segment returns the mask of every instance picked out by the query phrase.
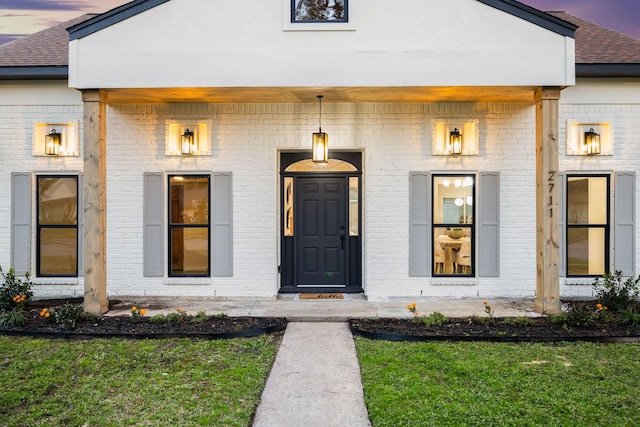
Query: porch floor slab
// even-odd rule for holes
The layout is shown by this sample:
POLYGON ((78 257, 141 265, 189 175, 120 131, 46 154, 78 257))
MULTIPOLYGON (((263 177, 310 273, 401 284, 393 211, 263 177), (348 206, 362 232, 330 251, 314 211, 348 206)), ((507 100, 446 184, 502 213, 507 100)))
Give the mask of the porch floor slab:
POLYGON ((148 316, 175 312, 179 307, 192 314, 202 311, 210 315, 224 313, 229 316, 286 317, 289 322, 313 321, 318 322, 343 322, 355 318, 373 318, 377 317, 404 318, 412 316, 407 308, 407 304, 416 303, 418 312, 422 315, 428 315, 433 312, 437 311, 449 317, 486 316, 483 303, 485 300, 492 305, 495 317, 535 317, 540 315, 534 310, 534 299, 498 298, 494 299, 452 299, 417 297, 419 298, 396 298, 381 300, 369 300, 364 296, 356 294, 344 294, 344 299, 300 299, 298 294, 287 294, 272 298, 240 298, 228 299, 197 297, 144 297, 130 296, 124 297, 114 296, 110 297, 110 311, 105 315, 129 315, 132 305, 145 308, 148 316))

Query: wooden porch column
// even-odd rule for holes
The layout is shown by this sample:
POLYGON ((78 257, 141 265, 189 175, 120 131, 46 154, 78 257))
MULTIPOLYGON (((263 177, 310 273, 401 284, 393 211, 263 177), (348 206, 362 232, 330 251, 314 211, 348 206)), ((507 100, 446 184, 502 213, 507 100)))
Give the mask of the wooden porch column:
POLYGON ((558 135, 560 87, 542 87, 537 89, 535 94, 536 112, 536 228, 537 280, 535 308, 536 312, 553 314, 561 311, 561 307, 559 291, 559 214, 560 216, 558 186, 563 184, 558 180, 559 156, 559 148, 558 135))
POLYGON ((84 90, 82 93, 84 105, 84 169, 83 204, 84 233, 83 237, 84 259, 84 311, 99 314, 105 313, 108 309, 106 278, 106 107, 107 97, 105 92, 100 90, 84 90))

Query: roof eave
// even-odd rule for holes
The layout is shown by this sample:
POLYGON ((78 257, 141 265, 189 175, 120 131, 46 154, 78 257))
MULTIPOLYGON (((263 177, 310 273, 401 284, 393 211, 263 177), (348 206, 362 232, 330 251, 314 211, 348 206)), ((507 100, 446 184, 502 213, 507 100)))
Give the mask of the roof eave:
POLYGON ((27 66, 5 67, 0 67, 0 80, 68 80, 68 66, 27 66))
POLYGON ((476 0, 485 4, 520 18, 546 29, 567 37, 575 38, 575 32, 578 26, 566 21, 514 0, 476 0))
POLYGON ((70 35, 70 41, 82 38, 101 30, 154 7, 171 0, 136 0, 106 12, 88 20, 73 26, 67 29, 70 35))
POLYGON ((639 77, 640 77, 640 63, 604 63, 602 64, 576 64, 576 77, 603 78, 639 77))

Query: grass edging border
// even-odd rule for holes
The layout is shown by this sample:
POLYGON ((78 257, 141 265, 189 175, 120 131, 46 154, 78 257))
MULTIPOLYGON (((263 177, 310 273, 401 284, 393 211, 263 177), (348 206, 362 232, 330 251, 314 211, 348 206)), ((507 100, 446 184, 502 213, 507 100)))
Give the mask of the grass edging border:
POLYGON ((537 337, 499 336, 482 336, 440 335, 426 336, 418 335, 387 333, 389 332, 375 332, 365 331, 354 327, 351 321, 349 321, 349 328, 353 335, 361 336, 365 338, 377 340, 420 342, 433 341, 488 342, 511 343, 534 342, 550 343, 557 342, 577 342, 579 341, 601 343, 640 343, 640 336, 579 336, 581 335, 569 336, 537 337))
POLYGON ((190 333, 92 333, 68 331, 64 332, 24 331, 16 330, 0 329, 0 335, 13 336, 22 336, 34 338, 69 339, 89 339, 110 338, 133 339, 164 339, 177 338, 206 339, 213 340, 217 339, 248 338, 285 330, 288 323, 287 318, 282 318, 281 324, 260 328, 250 328, 232 332, 190 333))

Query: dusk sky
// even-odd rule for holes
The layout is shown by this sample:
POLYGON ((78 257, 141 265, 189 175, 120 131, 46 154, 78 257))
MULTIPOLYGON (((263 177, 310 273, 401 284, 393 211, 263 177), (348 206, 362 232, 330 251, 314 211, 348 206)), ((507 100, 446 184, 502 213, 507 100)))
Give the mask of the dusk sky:
MULTIPOLYGON (((20 36, 38 31, 86 13, 100 13, 129 2, 125 0, 0 0, 0 44, 20 36)), ((567 12, 607 27, 640 39, 640 0, 520 0, 521 2, 544 11, 558 10, 567 12)))

